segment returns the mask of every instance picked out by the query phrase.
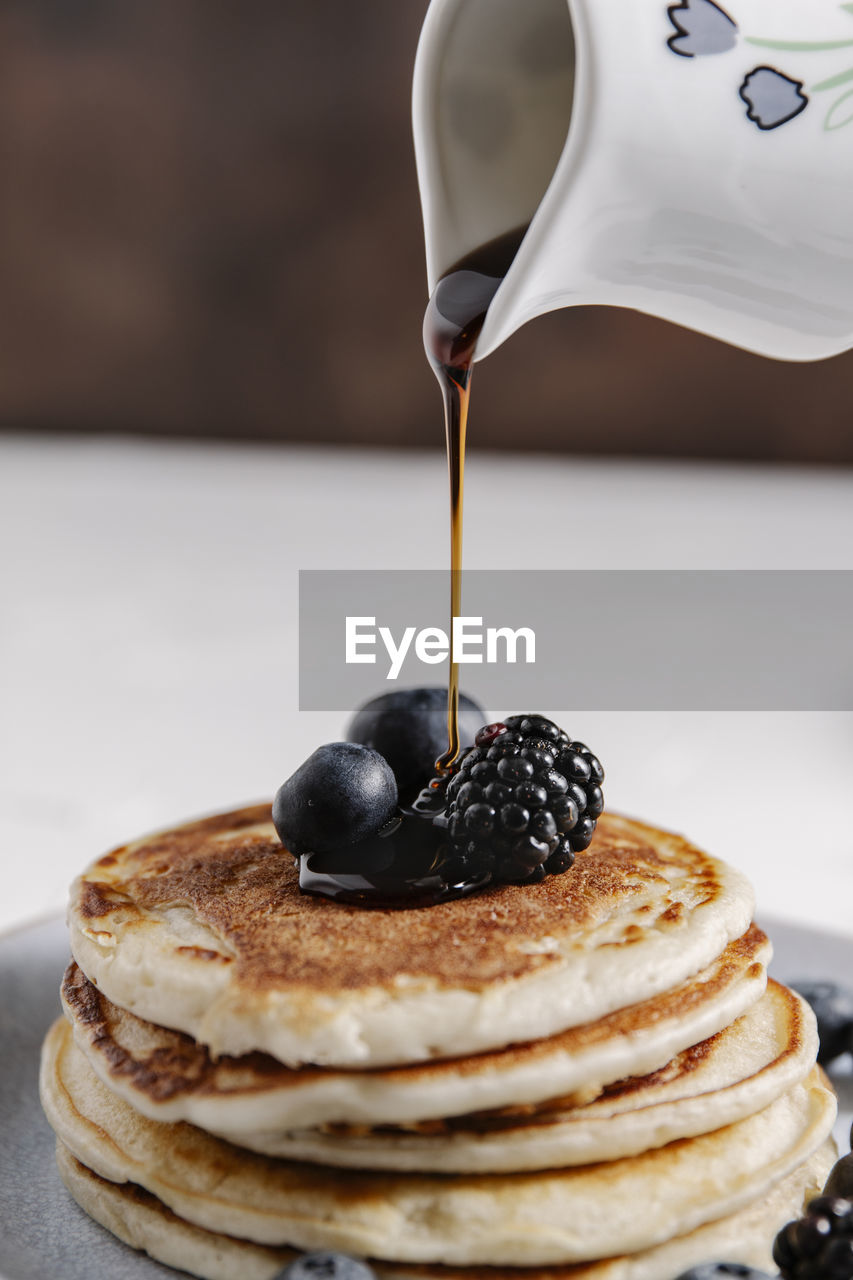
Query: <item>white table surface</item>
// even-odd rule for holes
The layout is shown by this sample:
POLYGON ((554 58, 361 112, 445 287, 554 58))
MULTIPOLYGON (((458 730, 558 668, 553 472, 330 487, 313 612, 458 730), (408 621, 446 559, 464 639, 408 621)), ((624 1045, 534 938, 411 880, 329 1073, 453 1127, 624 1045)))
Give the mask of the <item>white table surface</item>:
MULTIPOLYGON (((314 747, 342 735, 341 717, 297 710, 296 589, 299 568, 443 568, 446 562, 446 475, 443 454, 226 446, 14 435, 0 438, 0 856, 3 860, 0 929, 62 907, 69 879, 97 853, 146 830, 223 807, 268 797, 314 747)), ((566 727, 591 744, 606 764, 608 805, 681 831, 744 869, 756 886, 760 912, 853 934, 853 716, 841 713, 645 714, 578 714, 566 727), (791 771, 806 751, 813 764, 791 771)), ((599 461, 483 454, 472 440, 467 478, 466 568, 568 567, 562 542, 541 537, 543 511, 553 509, 588 533, 585 567, 690 568, 853 568, 853 472, 599 461), (495 549, 490 514, 514 511, 516 536, 495 549)), ((491 707, 492 715, 527 708, 491 707)))

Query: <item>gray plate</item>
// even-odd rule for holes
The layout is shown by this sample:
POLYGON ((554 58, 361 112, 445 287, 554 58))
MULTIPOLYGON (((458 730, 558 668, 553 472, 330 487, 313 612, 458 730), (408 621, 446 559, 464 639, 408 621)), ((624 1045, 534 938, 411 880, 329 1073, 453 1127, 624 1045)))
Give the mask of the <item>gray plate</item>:
MULTIPOLYGON (((85 1216, 64 1190, 54 1166, 54 1139, 38 1103, 37 1078, 40 1043, 47 1028, 59 1011, 57 988, 69 954, 64 922, 55 919, 0 937, 0 1180, 0 1280, 165 1280, 178 1274, 125 1247, 85 1216)), ((766 925, 777 949, 772 971, 783 980, 813 977, 843 978, 853 972, 853 940, 781 923, 766 925)), ((853 1077, 849 1059, 841 1059, 835 1079, 843 1109, 837 1129, 840 1149, 847 1151, 853 1103, 853 1077)))

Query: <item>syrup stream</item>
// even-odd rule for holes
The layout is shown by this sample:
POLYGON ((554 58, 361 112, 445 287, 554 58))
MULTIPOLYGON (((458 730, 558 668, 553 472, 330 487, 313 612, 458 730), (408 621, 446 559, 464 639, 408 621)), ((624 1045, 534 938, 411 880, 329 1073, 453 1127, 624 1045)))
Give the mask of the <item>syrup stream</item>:
MULTIPOLYGON (((450 493, 450 536, 451 556, 450 599, 451 620, 461 614, 463 496, 466 432, 472 367, 476 345, 489 307, 513 259, 524 234, 525 228, 512 231, 468 255, 440 279, 427 306, 424 322, 424 341, 427 355, 440 384, 444 405, 450 493)), ((442 873, 448 850, 445 830, 432 820, 443 804, 440 787, 428 802, 403 811, 401 821, 395 829, 330 853, 304 853, 299 861, 300 890, 360 907, 395 908, 430 906, 474 893, 490 881, 489 873, 449 884, 442 873)), ((458 720, 458 664, 451 659, 448 688, 448 749, 436 763, 436 773, 447 777, 460 751, 458 720)))
MULTIPOLYGON (((427 356, 439 382, 444 405, 450 496, 450 614, 452 635, 453 618, 461 615, 462 548, 465 448, 471 377, 476 346, 488 309, 514 258, 527 227, 515 229, 489 242, 461 260, 440 279, 428 303, 424 320, 424 344, 427 356)), ((448 749, 436 762, 436 774, 447 777, 460 751, 458 720, 459 694, 458 664, 451 654, 448 685, 448 749)))
MULTIPOLYGON (((446 368, 441 379, 444 404, 450 497, 450 536, 451 558, 450 581, 450 614, 452 635, 452 619, 461 615, 462 579, 462 548, 465 452, 471 369, 465 371, 464 381, 454 376, 462 371, 446 368)), ((448 749, 436 762, 436 773, 441 776, 449 775, 461 747, 458 727, 459 687, 458 663, 451 657, 449 666, 447 723, 448 729, 448 749)))

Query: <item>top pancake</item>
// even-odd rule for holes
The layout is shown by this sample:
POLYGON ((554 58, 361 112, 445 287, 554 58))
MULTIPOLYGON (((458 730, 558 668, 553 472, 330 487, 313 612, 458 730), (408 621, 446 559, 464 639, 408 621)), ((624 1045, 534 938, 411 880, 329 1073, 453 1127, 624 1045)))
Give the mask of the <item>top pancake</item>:
POLYGON ((120 847, 96 862, 72 887, 69 917, 73 955, 82 969, 110 1000, 148 1020, 186 1032, 218 1054, 265 1051, 289 1064, 386 1065, 476 1052, 557 1033, 666 991, 711 962, 750 922, 753 904, 752 891, 743 876, 677 836, 611 814, 600 819, 594 840, 568 873, 532 886, 503 885, 466 899, 421 909, 367 910, 301 894, 294 860, 281 848, 266 806, 255 806, 195 822, 120 847))

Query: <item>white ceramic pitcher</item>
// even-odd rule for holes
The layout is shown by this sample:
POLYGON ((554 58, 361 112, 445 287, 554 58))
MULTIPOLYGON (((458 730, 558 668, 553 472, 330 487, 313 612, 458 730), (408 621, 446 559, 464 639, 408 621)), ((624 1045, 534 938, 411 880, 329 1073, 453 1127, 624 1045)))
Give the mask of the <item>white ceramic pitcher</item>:
POLYGON ((489 310, 476 357, 486 356, 529 318, 559 307, 588 303, 622 305, 668 319, 763 354, 794 360, 816 359, 853 347, 853 3, 820 0, 681 0, 433 0, 427 14, 416 59, 413 105, 416 155, 424 218, 429 286, 464 254, 514 227, 531 223, 515 259, 489 310))

